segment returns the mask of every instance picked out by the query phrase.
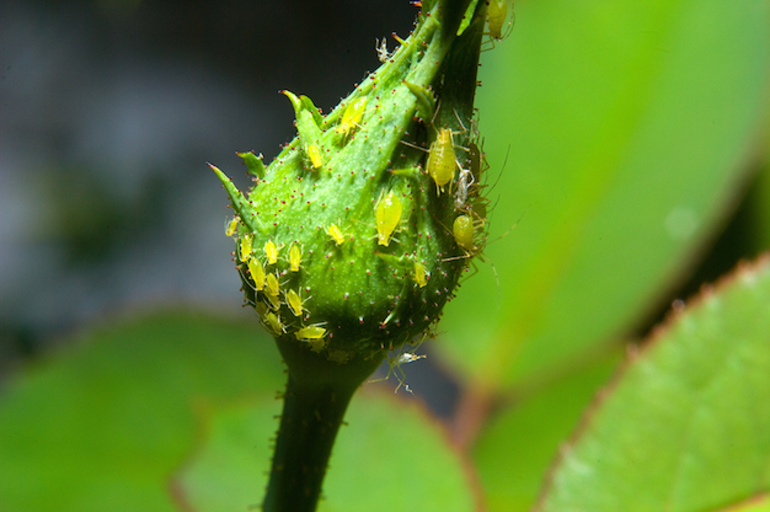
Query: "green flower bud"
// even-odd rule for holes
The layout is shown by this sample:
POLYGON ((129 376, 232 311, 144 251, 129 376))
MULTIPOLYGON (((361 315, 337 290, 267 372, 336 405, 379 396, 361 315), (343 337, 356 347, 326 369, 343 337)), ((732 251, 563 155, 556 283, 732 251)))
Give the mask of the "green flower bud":
POLYGON ((298 344, 332 362, 342 364, 354 358, 373 359, 421 336, 438 318, 472 257, 482 249, 486 230, 485 201, 480 197, 483 154, 479 153, 472 108, 482 17, 460 29, 462 17, 434 6, 429 15, 421 16, 413 34, 373 73, 325 117, 308 97, 283 91, 294 107, 298 136, 266 167, 254 153, 239 153, 255 180, 254 186, 246 196, 218 169, 212 166, 229 194, 236 215, 226 231, 237 240, 235 254, 247 303, 255 307, 265 328, 282 342, 298 344))

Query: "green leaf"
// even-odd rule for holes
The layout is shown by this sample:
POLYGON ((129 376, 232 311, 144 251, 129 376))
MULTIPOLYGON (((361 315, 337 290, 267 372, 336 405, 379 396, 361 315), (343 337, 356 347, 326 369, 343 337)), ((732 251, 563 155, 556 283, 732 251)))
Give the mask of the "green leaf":
POLYGON ((582 412, 592 399, 598 387, 604 384, 620 359, 616 356, 605 360, 595 361, 583 368, 579 368, 529 395, 514 399, 513 404, 486 425, 475 446, 473 457, 476 463, 488 506, 489 512, 524 512, 530 510, 536 499, 544 477, 559 446, 567 440, 569 435, 574 429, 582 412))
POLYGON ((499 275, 500 296, 491 267, 483 265, 481 275, 468 280, 448 308, 441 329, 447 332, 446 356, 469 377, 491 388, 513 383, 572 358, 619 333, 644 317, 661 294, 687 275, 687 267, 727 213, 745 178, 744 163, 761 124, 767 119, 767 95, 770 70, 770 2, 764 0, 660 0, 648 2, 599 2, 556 0, 545 2, 516 2, 516 24, 510 38, 484 54, 478 105, 490 163, 490 182, 502 172, 499 184, 491 192, 493 232, 486 253, 499 275), (516 228, 495 241, 515 223, 516 228))
POLYGON ((739 504, 724 510, 724 512, 770 512, 770 497, 766 494, 757 497, 753 497, 745 502, 739 504))
POLYGON ((79 337, 61 353, 54 353, 6 381, 0 400, 0 509, 5 512, 70 511, 76 512, 163 511, 176 510, 167 488, 167 479, 193 445, 196 422, 194 411, 245 393, 259 393, 272 399, 284 383, 281 363, 273 343, 253 321, 243 324, 213 318, 194 312, 178 312, 116 322, 79 337))
POLYGON ((708 291, 669 322, 628 366, 623 374, 590 415, 572 447, 564 448, 539 511, 589 510, 594 512, 667 510, 684 512, 722 509, 770 489, 770 302, 770 258, 766 258, 753 268, 741 268, 730 282, 723 283, 716 292, 708 291))
MULTIPOLYGON (((321 512, 414 510, 444 512, 466 512, 474 509, 474 499, 463 463, 450 447, 440 427, 420 410, 369 388, 364 388, 354 397, 346 418, 347 427, 340 431, 332 456, 319 508, 321 512)), ((249 505, 259 504, 266 484, 269 463, 266 439, 277 427, 277 422, 272 424, 272 431, 266 430, 264 418, 273 416, 277 410, 272 403, 259 399, 222 408, 209 416, 205 439, 198 454, 186 463, 175 479, 174 487, 180 491, 183 501, 198 512, 246 510, 249 505)))

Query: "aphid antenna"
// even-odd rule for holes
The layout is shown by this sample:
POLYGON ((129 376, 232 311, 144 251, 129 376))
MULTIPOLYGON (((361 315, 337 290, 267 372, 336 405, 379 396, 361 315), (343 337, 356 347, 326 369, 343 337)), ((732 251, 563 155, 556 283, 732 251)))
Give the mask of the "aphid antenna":
POLYGON ((498 307, 499 309, 502 301, 501 285, 498 272, 493 262, 486 256, 481 251, 471 255, 467 254, 440 260, 444 262, 449 261, 455 261, 461 259, 468 259, 468 266, 473 268, 473 272, 469 275, 461 277, 460 283, 474 276, 480 271, 474 260, 475 258, 484 263, 489 265, 493 273, 495 278, 498 297, 498 307))
POLYGON ((492 192, 499 182, 502 176, 504 170, 507 164, 511 148, 510 143, 507 148, 506 153, 503 164, 499 172, 495 181, 491 186, 488 192, 492 192))
POLYGON ((414 149, 422 151, 426 153, 429 153, 429 149, 419 146, 403 140, 400 140, 401 143, 405 145, 414 149))
POLYGON ((525 211, 516 221, 516 222, 509 227, 505 232, 500 235, 499 235, 490 241, 486 242, 489 243, 494 243, 500 240, 506 236, 517 227, 519 223, 522 219, 526 213, 525 211))

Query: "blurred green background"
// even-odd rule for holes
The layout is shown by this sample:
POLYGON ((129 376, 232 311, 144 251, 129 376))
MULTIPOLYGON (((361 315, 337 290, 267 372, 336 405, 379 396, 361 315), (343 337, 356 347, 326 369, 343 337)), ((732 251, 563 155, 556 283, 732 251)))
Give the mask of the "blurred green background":
MULTIPOLYGON (((214 444, 232 415, 257 424, 249 433, 274 430, 273 413, 241 415, 239 407, 269 408, 283 378, 275 351, 249 311, 240 309, 239 279, 229 258, 232 243, 223 235, 227 198, 204 162, 215 162, 243 188, 249 184, 234 151, 256 150, 270 159, 293 134, 291 105, 276 91, 286 89, 307 95, 326 112, 377 64, 374 38, 408 33, 417 9, 402 0, 366 2, 186 2, 123 1, 13 2, 0 5, 0 435, 0 476, 0 510, 125 510, 216 509, 217 493, 196 493, 204 482, 265 468, 265 436, 230 439, 263 450, 239 464, 194 464, 191 460, 214 444), (128 494, 137 499, 115 504, 115 497, 128 494), (87 335, 69 335, 95 323, 87 335)), ((436 338, 420 348, 430 356, 404 368, 413 396, 400 392, 398 404, 426 402, 432 416, 403 408, 422 427, 366 440, 349 457, 368 452, 385 473, 370 479, 396 478, 368 510, 387 510, 396 497, 410 503, 454 488, 459 511, 483 502, 492 510, 527 510, 555 453, 629 345, 636 347, 676 300, 680 309, 701 286, 770 247, 770 179, 768 175, 768 116, 770 84, 770 1, 728 0, 617 2, 594 0, 518 0, 512 35, 483 54, 477 106, 490 167, 488 175, 492 230, 485 253, 446 310, 436 338), (418 475, 400 467, 411 455, 427 461, 418 475), (382 453, 382 447, 403 443, 405 454, 382 453)), ((328 483, 337 496, 365 494, 367 486, 328 483)), ((375 409, 361 418, 374 418, 393 404, 375 393, 375 409)), ((259 501, 261 490, 247 478, 241 487, 254 492, 244 507, 259 501)), ((332 461, 332 470, 361 474, 355 464, 332 461)), ((348 510, 330 494, 329 510, 348 510)), ((221 487, 219 502, 240 494, 221 487)), ((359 437, 353 421, 341 436, 359 437)), ((383 385, 390 392, 398 383, 392 378, 383 385)))

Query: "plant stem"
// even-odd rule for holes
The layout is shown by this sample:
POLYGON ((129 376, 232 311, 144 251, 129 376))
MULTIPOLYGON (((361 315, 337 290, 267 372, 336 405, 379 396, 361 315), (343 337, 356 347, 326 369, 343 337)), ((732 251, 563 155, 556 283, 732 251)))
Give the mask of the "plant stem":
POLYGON ((329 459, 336 436, 353 393, 369 377, 382 361, 382 356, 372 359, 351 361, 342 365, 332 363, 295 342, 278 340, 278 347, 288 367, 288 378, 281 421, 278 433, 267 492, 263 505, 263 512, 315 512, 329 459))

